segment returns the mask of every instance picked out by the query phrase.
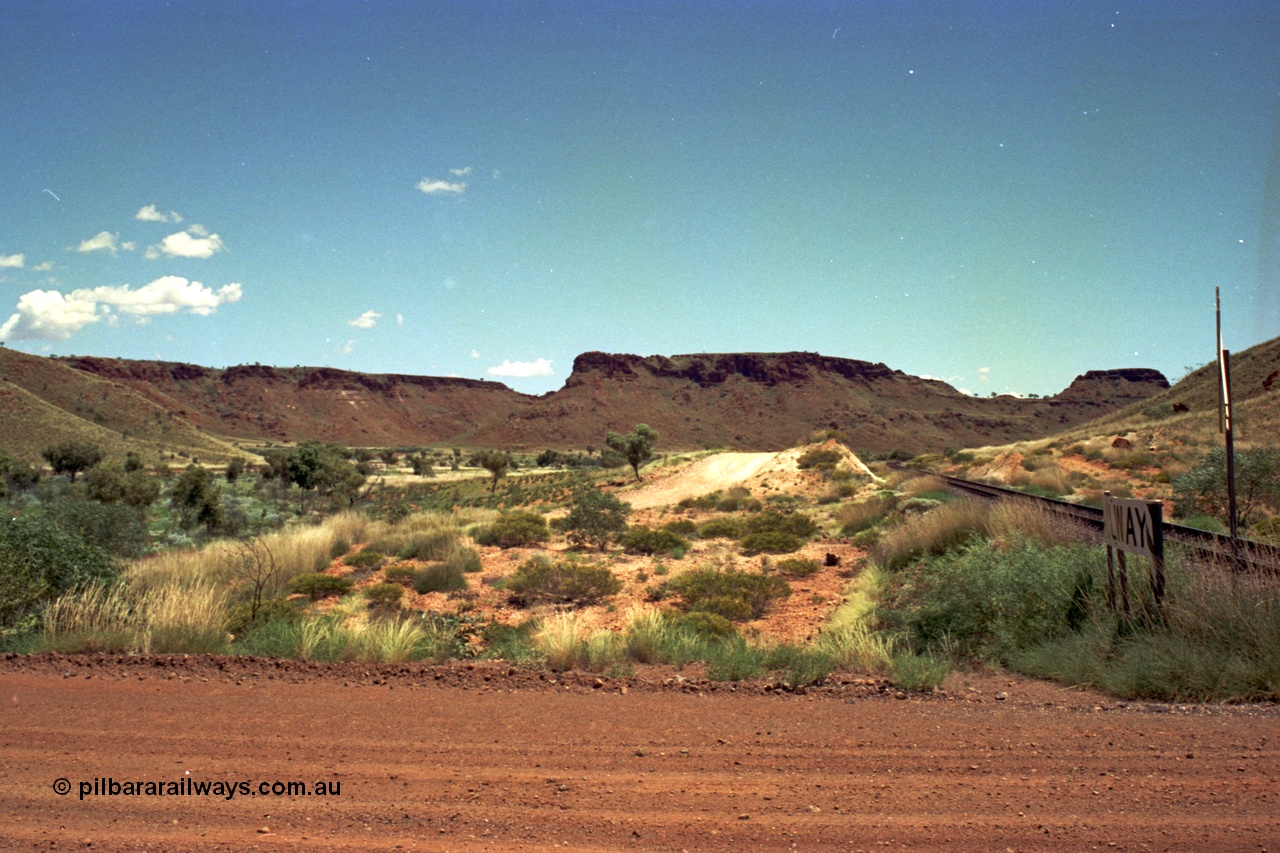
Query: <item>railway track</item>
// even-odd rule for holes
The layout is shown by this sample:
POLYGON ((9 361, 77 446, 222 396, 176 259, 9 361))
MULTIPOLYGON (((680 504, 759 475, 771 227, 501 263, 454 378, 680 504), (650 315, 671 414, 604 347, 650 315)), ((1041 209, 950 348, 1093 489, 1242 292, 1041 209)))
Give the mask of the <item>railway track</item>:
MULTIPOLYGON (((1163 534, 1165 542, 1175 542, 1204 559, 1228 566, 1237 561, 1240 570, 1280 576, 1280 546, 1237 537, 1234 550, 1230 536, 1165 521, 1163 525, 1163 534)), ((936 476, 945 481, 948 489, 958 494, 992 501, 1005 500, 1034 503, 1056 514, 1065 516, 1086 529, 1096 532, 1098 540, 1102 539, 1104 519, 1101 509, 1057 499, 1028 494, 1013 489, 912 468, 896 463, 889 463, 892 470, 911 471, 936 476)))

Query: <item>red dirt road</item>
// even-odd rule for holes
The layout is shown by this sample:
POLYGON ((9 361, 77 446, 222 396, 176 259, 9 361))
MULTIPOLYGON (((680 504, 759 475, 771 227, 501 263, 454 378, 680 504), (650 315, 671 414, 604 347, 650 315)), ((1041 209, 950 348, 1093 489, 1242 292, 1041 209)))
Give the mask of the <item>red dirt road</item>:
POLYGON ((993 675, 956 676, 944 696, 896 698, 884 685, 853 679, 798 695, 751 685, 716 684, 662 670, 625 680, 511 670, 503 664, 339 666, 233 659, 0 657, 0 816, 2 849, 183 850, 367 849, 600 850, 966 849, 971 850, 1280 850, 1280 710, 1273 706, 1223 708, 1122 702, 1032 681, 993 675), (215 781, 341 783, 332 796, 79 795, 95 778, 126 782, 215 781), (71 783, 68 795, 52 789, 60 777, 71 783))

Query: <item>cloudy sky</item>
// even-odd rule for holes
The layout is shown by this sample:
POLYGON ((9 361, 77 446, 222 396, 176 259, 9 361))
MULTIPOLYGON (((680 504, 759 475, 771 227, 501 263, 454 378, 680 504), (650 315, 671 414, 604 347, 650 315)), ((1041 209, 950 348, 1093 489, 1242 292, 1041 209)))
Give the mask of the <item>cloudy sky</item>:
POLYGON ((152 358, 218 366, 254 362, 495 379, 532 394, 559 388, 580 351, 650 354, 802 350, 879 362, 976 392, 1055 393, 1086 369, 1150 365, 1174 377, 1213 358, 1213 286, 1222 287, 1226 344, 1235 351, 1280 333, 1280 6, 1269 0, 1029 3, 1018 0, 698 2, 199 2, 11 0, 0 5, 0 340, 28 352, 152 358))

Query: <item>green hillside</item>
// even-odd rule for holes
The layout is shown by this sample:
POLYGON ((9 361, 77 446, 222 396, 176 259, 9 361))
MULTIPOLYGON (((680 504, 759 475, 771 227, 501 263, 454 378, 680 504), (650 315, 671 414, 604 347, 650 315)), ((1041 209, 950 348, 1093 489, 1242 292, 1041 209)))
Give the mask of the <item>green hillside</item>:
POLYGON ((65 366, 52 359, 31 356, 0 347, 0 449, 33 463, 41 462, 40 451, 51 444, 72 439, 97 443, 112 457, 121 458, 130 450, 138 453, 149 462, 175 458, 198 458, 207 462, 220 462, 249 455, 228 443, 207 434, 122 385, 100 379, 65 366))

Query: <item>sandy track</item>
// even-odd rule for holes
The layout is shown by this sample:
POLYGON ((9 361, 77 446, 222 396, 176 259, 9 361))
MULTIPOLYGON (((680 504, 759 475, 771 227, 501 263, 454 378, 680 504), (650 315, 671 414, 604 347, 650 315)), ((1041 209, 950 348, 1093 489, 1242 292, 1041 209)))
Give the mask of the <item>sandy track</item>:
POLYGON ((705 457, 695 461, 671 474, 655 477, 639 487, 621 494, 636 509, 646 509, 675 504, 682 500, 699 496, 745 483, 758 475, 782 454, 771 452, 748 453, 726 452, 705 457))
POLYGON ((510 671, 504 666, 309 666, 283 661, 0 659, 1 848, 9 849, 175 850, 374 849, 777 850, 783 849, 1262 850, 1280 843, 1275 816, 1280 774, 1276 708, 1195 708, 1118 702, 1033 682, 975 675, 949 686, 952 696, 902 699, 858 683, 796 695, 691 681, 663 688, 662 678, 621 680, 510 671), (341 782, 338 797, 78 796, 80 781, 181 780, 188 771, 197 780, 341 782), (60 797, 50 787, 59 776, 72 781, 72 793, 60 797))

